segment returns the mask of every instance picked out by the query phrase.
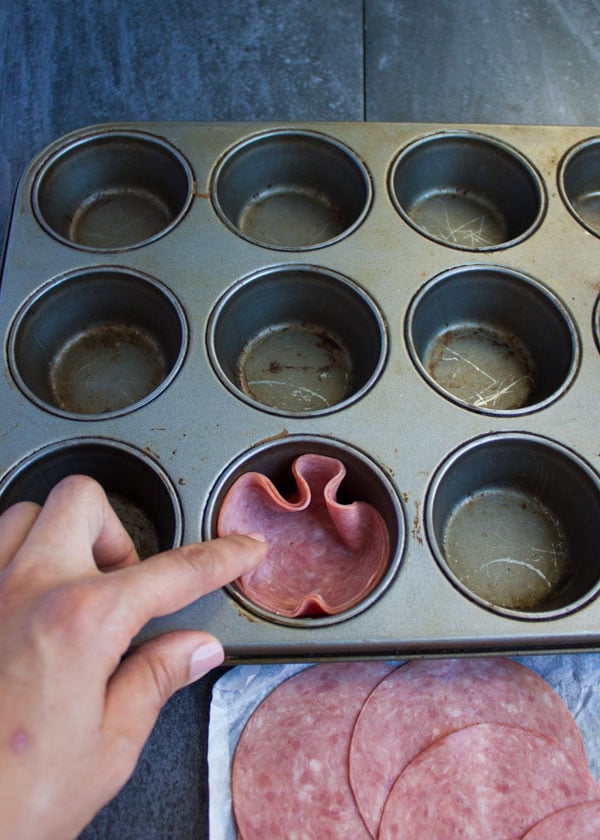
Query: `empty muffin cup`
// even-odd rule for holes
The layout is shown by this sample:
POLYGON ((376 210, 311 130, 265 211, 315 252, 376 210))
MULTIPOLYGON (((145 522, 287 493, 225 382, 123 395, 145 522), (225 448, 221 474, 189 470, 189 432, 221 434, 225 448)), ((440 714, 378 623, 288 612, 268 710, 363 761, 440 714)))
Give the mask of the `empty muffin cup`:
POLYGON ((0 513, 16 502, 29 501, 42 505, 53 487, 69 475, 86 475, 96 480, 104 489, 110 502, 132 539, 141 559, 178 546, 182 536, 182 518, 179 500, 170 480, 158 465, 140 451, 124 443, 101 438, 80 438, 53 444, 31 455, 12 469, 0 482, 0 513))
POLYGON ((359 225, 368 211, 372 194, 371 181, 364 163, 349 149, 334 139, 313 132, 281 130, 269 132, 247 139, 226 154, 214 172, 211 191, 214 207, 224 222, 238 234, 256 244, 270 248, 284 250, 303 250, 326 245, 349 233, 359 225))
POLYGON ((477 412, 491 414, 520 414, 540 409, 564 393, 574 378, 579 363, 579 341, 573 321, 561 301, 548 289, 534 279, 510 269, 485 265, 470 265, 449 270, 435 277, 418 292, 410 305, 406 321, 407 344, 415 365, 425 380, 447 398, 477 412))
POLYGON ((590 466, 577 454, 555 441, 523 433, 500 433, 475 439, 452 454, 441 466, 431 482, 426 503, 426 524, 428 539, 437 562, 456 587, 479 604, 501 614, 521 619, 547 619, 558 618, 579 608, 597 594, 600 588, 600 560, 597 549, 600 536, 600 480, 590 466))
POLYGON ((389 188, 393 203, 404 220, 418 231, 433 240, 449 247, 472 251, 484 251, 511 246, 526 238, 539 224, 545 210, 545 193, 542 180, 532 165, 519 153, 498 140, 467 132, 450 131, 421 138, 400 153, 390 171, 389 188))
POLYGON ((186 351, 188 330, 183 310, 175 297, 164 285, 149 277, 123 268, 100 267, 69 274, 45 286, 28 300, 16 317, 9 335, 8 353, 10 370, 20 388, 35 404, 62 416, 80 419, 96 419, 117 415, 141 406, 157 396, 173 379, 181 365, 186 351))
POLYGON ((33 208, 39 222, 49 233, 65 243, 87 250, 100 251, 118 251, 143 245, 165 234, 176 225, 188 209, 194 195, 194 180, 191 168, 181 153, 162 138, 133 131, 101 131, 72 141, 56 152, 44 163, 35 179, 32 195, 33 208))
POLYGON ((343 407, 360 398, 375 382, 385 362, 387 347, 387 333, 383 319, 376 305, 363 290, 350 280, 326 269, 293 265, 267 269, 244 279, 225 293, 211 314, 208 329, 208 350, 213 365, 221 380, 241 399, 278 414, 299 415, 318 415, 343 407))
POLYGON ((248 532, 236 513, 238 497, 248 488, 240 488, 240 480, 260 478, 241 514, 252 519, 254 509, 268 507, 272 541, 282 540, 286 556, 281 572, 285 577, 283 584, 276 567, 272 568, 267 560, 269 582, 264 590, 264 579, 258 584, 272 601, 285 589, 284 601, 303 602, 309 592, 320 592, 324 599, 339 597, 353 603, 345 609, 294 614, 288 610, 265 606, 262 598, 249 596, 252 589, 235 582, 228 587, 229 594, 251 612, 275 623, 299 627, 316 627, 336 623, 355 616, 373 604, 389 586, 401 563, 405 534, 403 515, 395 490, 382 470, 363 453, 344 443, 313 436, 291 436, 282 439, 265 442, 244 453, 226 468, 212 489, 203 522, 204 539, 214 538, 219 533, 248 532), (331 468, 339 476, 346 472, 328 505, 330 520, 322 496, 323 470, 327 470, 328 488, 331 468), (378 577, 371 575, 372 555, 368 558, 369 572, 355 564, 374 547, 382 552, 378 559, 378 577), (311 483, 313 494, 309 507, 295 509, 311 483), (273 497, 261 497, 266 484, 272 484, 278 499, 285 499, 287 509, 273 497), (301 479, 292 473, 292 467, 305 461, 301 479), (316 562, 323 562, 325 567, 314 576, 316 562), (367 526, 359 524, 362 515, 369 517, 367 526), (223 530, 224 506, 229 527, 223 530), (300 555, 300 564, 293 561, 293 552, 300 555), (357 591, 350 591, 356 578, 357 591), (340 596, 338 584, 344 591, 340 596))
POLYGON ((578 222, 587 230, 596 236, 600 236, 600 138, 591 138, 570 150, 561 163, 559 170, 558 182, 561 195, 568 209, 578 222))

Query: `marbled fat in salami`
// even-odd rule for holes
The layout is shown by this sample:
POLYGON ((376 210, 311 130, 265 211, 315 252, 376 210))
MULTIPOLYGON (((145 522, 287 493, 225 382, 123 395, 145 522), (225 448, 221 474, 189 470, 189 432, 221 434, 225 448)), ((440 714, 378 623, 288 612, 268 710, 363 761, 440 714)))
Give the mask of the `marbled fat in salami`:
POLYGON ((234 758, 232 773, 232 792, 234 813, 240 837, 246 840, 367 840, 369 836, 354 801, 348 780, 348 751, 351 733, 360 708, 368 694, 392 668, 384 663, 338 663, 312 666, 280 684, 257 708, 244 728, 234 758))
POLYGON ((229 490, 221 506, 217 529, 219 534, 262 532, 269 543, 268 556, 260 566, 236 582, 239 588, 254 604, 279 615, 291 617, 339 614, 362 601, 381 580, 389 563, 390 539, 384 519, 372 505, 361 501, 345 504, 338 502, 335 496, 347 470, 338 459, 308 453, 297 458, 292 467, 298 491, 291 499, 285 499, 266 476, 252 471, 242 475, 229 490))
POLYGON ((394 783, 406 765, 429 744, 451 732, 476 723, 501 723, 518 725, 541 733, 556 740, 584 767, 587 763, 583 741, 572 715, 560 696, 534 672, 512 660, 501 658, 475 658, 471 659, 425 660, 411 662, 397 669, 378 685, 363 706, 353 733, 350 751, 350 780, 359 809, 372 835, 376 836, 385 801, 394 783))
POLYGON ((600 799, 595 801, 580 803, 555 812, 538 823, 529 831, 525 834, 523 840, 598 840, 600 836, 600 799))
POLYGON ((382 816, 379 840, 483 840, 516 840, 546 816, 557 810, 579 802, 599 798, 600 788, 587 768, 561 748, 555 740, 520 727, 484 723, 460 729, 433 743, 411 761, 398 778, 387 799, 382 816))

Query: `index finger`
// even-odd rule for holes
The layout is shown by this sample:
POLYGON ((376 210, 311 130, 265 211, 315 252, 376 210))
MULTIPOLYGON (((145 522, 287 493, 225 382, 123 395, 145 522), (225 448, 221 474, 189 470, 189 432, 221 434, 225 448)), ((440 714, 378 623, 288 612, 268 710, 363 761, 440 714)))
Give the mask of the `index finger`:
POLYGON ((27 537, 39 514, 40 508, 37 504, 27 501, 15 503, 0 515, 0 570, 6 568, 27 537))
POLYGON ((191 544, 150 557, 137 566, 122 569, 107 578, 106 585, 119 587, 123 607, 131 632, 135 633, 152 618, 163 616, 182 608, 208 593, 221 587, 255 568, 265 559, 268 549, 264 538, 234 534, 201 543, 191 544))
POLYGON ((85 476, 73 475, 64 479, 53 488, 14 558, 19 566, 28 568, 35 565, 35 579, 63 579, 76 576, 84 572, 113 570, 137 561, 137 555, 132 540, 110 505, 102 487, 94 480, 85 476))

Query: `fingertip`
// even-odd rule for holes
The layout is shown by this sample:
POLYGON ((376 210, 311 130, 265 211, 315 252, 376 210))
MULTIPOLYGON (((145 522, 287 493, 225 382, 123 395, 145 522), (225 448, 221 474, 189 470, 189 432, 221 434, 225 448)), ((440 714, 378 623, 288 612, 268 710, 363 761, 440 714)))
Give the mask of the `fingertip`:
POLYGON ((261 532, 253 532, 248 534, 236 533, 232 533, 218 537, 210 542, 214 543, 229 542, 230 544, 235 543, 237 552, 242 549, 244 563, 248 567, 238 574, 243 574, 259 565, 266 558, 268 551, 268 543, 266 538, 261 532))
POLYGON ((129 652, 121 661, 109 681, 106 695, 104 725, 113 738, 128 746, 134 764, 157 719, 160 710, 175 692, 198 679, 223 662, 224 654, 222 646, 214 636, 203 631, 178 630, 152 638, 129 652))
POLYGON ((195 649, 191 654, 189 666, 189 683, 193 682, 205 676, 208 672, 222 664, 224 660, 224 651, 219 641, 214 638, 210 638, 195 649))
POLYGON ((268 542, 264 534, 257 532, 253 532, 242 536, 243 536, 246 544, 250 546, 251 550, 249 553, 251 566, 252 570, 259 565, 266 559, 269 548, 268 542))
POLYGON ((258 542, 265 543, 267 543, 267 540, 263 533, 257 532, 253 532, 246 535, 248 536, 248 537, 258 542))

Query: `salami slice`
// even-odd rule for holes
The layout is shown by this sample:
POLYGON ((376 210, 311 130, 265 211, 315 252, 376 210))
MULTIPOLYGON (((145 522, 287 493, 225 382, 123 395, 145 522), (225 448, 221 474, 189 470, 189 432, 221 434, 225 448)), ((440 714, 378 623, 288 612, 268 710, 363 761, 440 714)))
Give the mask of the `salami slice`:
POLYGON ((481 840, 486 837, 495 840, 514 840, 521 837, 544 817, 557 810, 579 802, 598 798, 600 789, 587 768, 562 749, 556 741, 538 733, 512 726, 483 723, 461 729, 435 742, 418 755, 402 772, 388 796, 382 816, 379 840, 424 840, 481 840))
POLYGON ((597 840, 600 836, 600 800, 580 803, 557 811, 545 818, 524 835, 523 840, 597 840))
POLYGON ((363 706, 353 733, 350 752, 350 780, 361 814, 372 835, 376 837, 385 801, 395 781, 409 762, 428 745, 453 731, 478 723, 501 723, 518 725, 555 739, 582 765, 586 765, 585 748, 577 725, 561 697, 534 672, 512 660, 500 658, 476 658, 471 659, 425 660, 411 662, 397 669, 378 685, 363 706))
POLYGON ((348 780, 348 751, 352 730, 362 703, 372 689, 391 669, 384 663, 335 663, 310 667, 279 685, 259 706, 248 721, 237 746, 232 769, 232 792, 234 813, 239 833, 244 840, 275 840, 281 838, 348 840, 368 840, 369 836, 354 801, 348 780))
POLYGON ((341 504, 336 498, 338 489, 347 471, 339 460, 315 454, 306 454, 296 459, 292 467, 298 493, 286 500, 266 476, 252 471, 242 475, 229 490, 222 504, 218 521, 218 534, 262 532, 269 543, 268 556, 260 566, 235 582, 253 603, 276 614, 290 617, 338 614, 360 602, 380 581, 389 563, 390 539, 384 520, 375 508, 363 501, 341 504))

